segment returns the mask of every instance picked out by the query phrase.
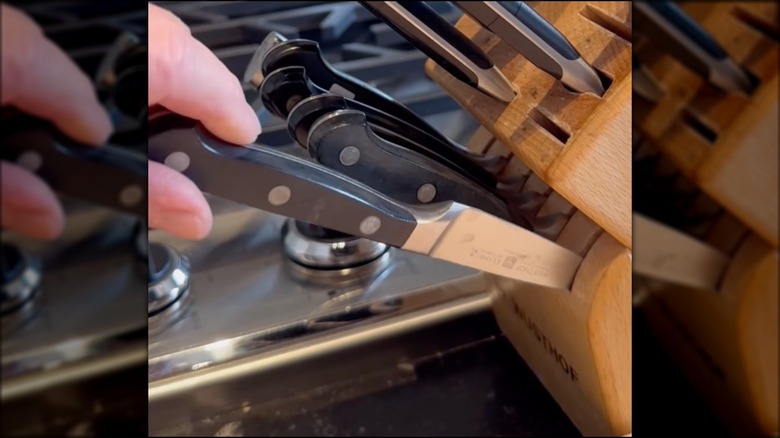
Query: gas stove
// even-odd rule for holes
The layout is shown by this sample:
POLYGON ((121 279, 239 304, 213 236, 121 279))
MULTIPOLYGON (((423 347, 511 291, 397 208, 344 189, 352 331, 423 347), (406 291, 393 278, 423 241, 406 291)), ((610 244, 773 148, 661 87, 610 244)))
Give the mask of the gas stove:
MULTIPOLYGON (((63 234, 53 242, 41 242, 4 230, 2 236, 3 299, 2 304, 2 373, 3 435, 29 434, 50 435, 105 433, 120 420, 124 427, 140 433, 145 429, 145 394, 136 390, 134 399, 132 387, 144 385, 136 370, 146 366, 147 344, 142 294, 145 277, 146 230, 144 220, 75 198, 61 195, 66 221, 63 234), (119 382, 110 379, 118 375, 123 376, 119 382)), ((109 142, 130 153, 145 156, 145 101, 142 106, 135 97, 145 89, 146 55, 130 50, 146 37, 147 12, 143 4, 118 2, 107 5, 91 5, 78 2, 19 2, 19 7, 41 26, 48 37, 64 51, 94 81, 101 100, 111 116, 116 131, 109 142), (115 86, 120 76, 128 87, 120 89, 115 86)))
MULTIPOLYGON (((154 273, 149 289, 149 371, 150 433, 170 434, 173 426, 194 420, 195 412, 207 406, 219 410, 242 402, 222 395, 217 408, 199 392, 205 388, 227 386, 248 376, 262 379, 305 362, 490 309, 491 279, 480 272, 250 208, 215 197, 206 196, 214 214, 214 227, 205 241, 185 241, 151 229, 149 251, 154 273)), ((192 35, 212 50, 240 80, 261 41, 272 31, 288 37, 317 40, 327 60, 337 69, 378 88, 404 104, 449 138, 465 144, 479 125, 459 105, 425 75, 423 65, 427 58, 357 3, 348 2, 156 2, 176 14, 191 27, 192 35)), ((264 130, 257 143, 303 157, 306 152, 291 139, 285 122, 264 109, 256 90, 246 85, 245 96, 256 110, 264 130)), ((431 3, 451 23, 460 18, 460 12, 448 3, 431 3)))

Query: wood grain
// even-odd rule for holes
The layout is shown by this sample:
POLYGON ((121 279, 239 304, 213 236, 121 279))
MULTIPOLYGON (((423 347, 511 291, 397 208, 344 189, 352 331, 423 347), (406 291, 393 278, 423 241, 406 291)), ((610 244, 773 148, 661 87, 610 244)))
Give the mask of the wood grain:
POLYGON ((740 436, 774 435, 779 431, 778 416, 780 409, 778 402, 778 290, 778 251, 755 234, 744 241, 732 259, 720 290, 716 291, 701 290, 669 285, 662 286, 641 306, 650 326, 691 382, 700 392, 715 412, 732 432, 740 436))
POLYGON ((518 96, 509 104, 499 102, 462 83, 431 61, 426 62, 426 72, 450 94, 524 164, 555 191, 627 247, 631 249, 631 162, 630 158, 631 70, 631 11, 630 2, 535 2, 532 7, 561 31, 588 62, 613 81, 603 98, 588 94, 579 94, 568 91, 562 84, 539 69, 497 37, 466 16, 459 20, 457 28, 483 48, 517 89, 518 96))
POLYGON ((640 132, 652 140, 667 157, 702 189, 773 246, 778 246, 778 137, 778 18, 780 8, 776 2, 736 2, 706 3, 682 3, 683 9, 718 41, 732 58, 759 80, 759 85, 750 97, 719 91, 688 70, 670 56, 644 47, 635 51, 635 55, 644 63, 666 93, 662 100, 654 104, 639 100, 634 115, 640 132))
MULTIPOLYGON (((598 230, 599 236, 588 250, 570 291, 544 289, 497 278, 493 307, 499 326, 583 435, 588 436, 618 436, 630 433, 632 408, 631 375, 631 259, 629 251, 608 234, 598 230)), ((565 236, 582 236, 574 246, 584 243, 590 234, 587 221, 569 221, 567 227, 574 226, 579 229, 563 233, 559 240, 563 245, 565 236)))

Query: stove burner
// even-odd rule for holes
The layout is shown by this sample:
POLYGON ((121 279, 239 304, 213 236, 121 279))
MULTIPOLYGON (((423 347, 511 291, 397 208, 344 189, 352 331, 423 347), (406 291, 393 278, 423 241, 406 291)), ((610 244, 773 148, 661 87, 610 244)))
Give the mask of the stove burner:
POLYGON ((3 333, 25 322, 31 317, 35 309, 35 304, 41 281, 41 272, 39 267, 33 260, 14 245, 6 244, 0 244, 0 268, 2 272, 2 291, 0 307, 0 315, 2 315, 2 325, 3 333))
POLYGON ((314 269, 341 269, 355 267, 368 263, 376 259, 388 250, 388 245, 353 236, 298 221, 292 221, 287 224, 284 237, 284 244, 287 255, 296 263, 314 269))
MULTIPOLYGON (((135 253, 138 258, 146 262, 148 258, 149 247, 148 238, 148 224, 144 221, 138 221, 134 228, 134 243, 135 253)), ((143 274, 147 274, 145 270, 143 274)))
POLYGON ((294 274, 301 279, 331 282, 341 280, 346 281, 372 279, 386 268, 390 258, 389 245, 346 234, 314 225, 290 219, 283 228, 283 238, 284 248, 294 274))
POLYGON ((149 331, 155 331, 164 328, 170 323, 177 321, 188 301, 190 269, 189 260, 170 247, 159 243, 149 243, 148 250, 148 305, 149 331))

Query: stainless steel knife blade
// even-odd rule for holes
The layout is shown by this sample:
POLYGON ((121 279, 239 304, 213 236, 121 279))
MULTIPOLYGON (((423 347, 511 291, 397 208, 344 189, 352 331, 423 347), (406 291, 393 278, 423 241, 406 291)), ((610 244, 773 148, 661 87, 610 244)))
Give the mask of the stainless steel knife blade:
POLYGON ((673 3, 666 2, 636 2, 634 8, 637 13, 635 17, 636 27, 642 30, 651 32, 652 38, 648 40, 657 45, 662 45, 665 50, 692 71, 700 75, 719 88, 744 94, 748 94, 752 88, 752 83, 745 73, 704 29, 694 21, 679 7, 673 3))
POLYGON ((683 233, 635 212, 633 216, 633 235, 634 239, 633 272, 656 279, 704 290, 715 290, 730 260, 727 255, 706 244, 683 233))
POLYGON ((481 48, 477 46, 449 23, 441 18, 424 2, 396 2, 362 1, 362 5, 413 44, 456 78, 495 98, 507 103, 511 102, 516 97, 516 91, 511 83, 481 48))
POLYGON ((633 59, 632 82, 632 87, 634 92, 653 103, 657 103, 663 98, 665 94, 663 90, 655 79, 645 66, 639 62, 636 58, 633 59))
POLYGON ((509 1, 489 2, 456 1, 455 5, 483 26, 498 36, 538 67, 577 92, 590 92, 601 97, 605 92, 601 80, 595 70, 583 60, 581 56, 566 38, 553 26, 524 2, 515 2, 509 1))
POLYGON ((408 250, 505 277, 547 287, 563 289, 570 288, 583 257, 535 233, 471 207, 456 203, 449 203, 434 217, 425 217, 415 214, 417 225, 402 248, 408 250))

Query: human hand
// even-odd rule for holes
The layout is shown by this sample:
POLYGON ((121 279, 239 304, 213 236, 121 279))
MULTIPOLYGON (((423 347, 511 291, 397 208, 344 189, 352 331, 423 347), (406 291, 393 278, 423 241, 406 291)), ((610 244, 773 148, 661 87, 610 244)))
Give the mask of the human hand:
MULTIPOLYGON (((262 130, 255 112, 246 101, 239 81, 209 49, 193 37, 188 27, 172 13, 155 5, 149 4, 148 16, 149 30, 149 78, 148 97, 149 105, 160 105, 171 111, 199 121, 212 133, 227 142, 238 144, 253 143, 262 130)), ((149 161, 149 227, 162 230, 179 237, 190 239, 201 239, 207 235, 212 225, 212 213, 203 195, 193 182, 180 173, 159 163, 149 161)))
MULTIPOLYGON (((20 110, 51 122, 66 135, 77 141, 89 145, 101 145, 107 140, 113 129, 108 115, 99 102, 91 80, 54 43, 47 39, 40 28, 30 18, 20 11, 2 3, 0 9, 2 37, 0 89, 1 106, 11 105, 20 110)), ((0 206, 2 226, 33 238, 52 239, 60 234, 64 225, 64 212, 56 196, 42 179, 22 167, 0 160, 0 206)))

